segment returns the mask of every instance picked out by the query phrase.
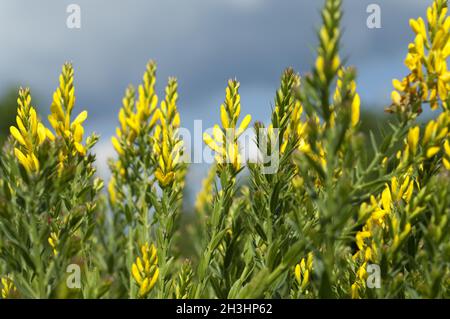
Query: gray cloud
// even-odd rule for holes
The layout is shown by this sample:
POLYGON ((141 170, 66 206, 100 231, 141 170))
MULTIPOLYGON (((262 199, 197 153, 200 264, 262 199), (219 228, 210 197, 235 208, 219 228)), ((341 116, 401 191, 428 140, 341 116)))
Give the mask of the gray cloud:
MULTIPOLYGON (((168 75, 176 75, 180 80, 181 111, 189 118, 215 114, 206 103, 218 101, 228 78, 236 76, 242 83, 242 93, 248 93, 248 112, 269 107, 280 74, 285 67, 292 66, 304 73, 313 62, 315 39, 314 30, 320 24, 319 11, 322 1, 312 0, 191 0, 187 1, 173 0, 150 1, 84 0, 61 1, 51 0, 32 1, 18 0, 12 1, 0 0, 0 39, 2 46, 0 53, 0 89, 5 89, 11 82, 31 86, 45 106, 49 104, 52 90, 56 87, 61 64, 68 59, 75 64, 79 107, 87 107, 101 131, 110 132, 125 88, 128 84, 138 82, 147 60, 154 57, 159 65, 159 89, 161 90, 168 75), (82 30, 70 30, 65 27, 66 7, 70 2, 80 4, 82 11, 82 30), (263 105, 253 105, 263 99, 267 102, 263 105)), ((384 101, 391 79, 404 73, 401 62, 411 35, 408 25, 408 18, 422 15, 430 1, 390 0, 346 0, 344 4, 344 51, 350 62, 360 68, 360 86, 364 97, 372 101, 384 101), (366 26, 366 6, 374 1, 381 6, 383 29, 370 31, 366 26)))

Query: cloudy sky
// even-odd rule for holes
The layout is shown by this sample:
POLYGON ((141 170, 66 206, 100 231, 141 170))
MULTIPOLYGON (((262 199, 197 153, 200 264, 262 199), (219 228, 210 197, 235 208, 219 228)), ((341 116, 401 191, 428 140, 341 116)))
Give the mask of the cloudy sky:
MULTIPOLYGON (((314 59, 315 36, 314 32, 320 23, 319 12, 322 1, 316 0, 63 0, 0 0, 0 94, 12 86, 30 86, 42 112, 47 112, 53 92, 57 85, 61 65, 66 61, 72 61, 75 67, 77 106, 79 110, 88 109, 90 116, 86 127, 101 134, 103 140, 98 147, 101 161, 112 154, 109 139, 113 132, 123 93, 128 84, 139 82, 148 60, 155 59, 158 64, 158 88, 161 96, 167 77, 173 75, 179 79, 180 97, 179 106, 183 126, 190 128, 195 119, 202 119, 206 128, 218 120, 218 112, 228 77, 237 77, 241 84, 242 110, 259 120, 266 121, 281 72, 289 65, 302 73, 308 71, 314 59), (68 29, 66 8, 73 2, 81 7, 81 30, 68 29)), ((344 0, 344 56, 358 68, 358 85, 365 107, 375 107, 381 111, 389 99, 391 79, 405 74, 406 70, 402 62, 412 35, 408 23, 409 18, 423 15, 431 0, 344 0), (382 29, 370 29, 366 27, 367 6, 374 3, 381 7, 382 29)))

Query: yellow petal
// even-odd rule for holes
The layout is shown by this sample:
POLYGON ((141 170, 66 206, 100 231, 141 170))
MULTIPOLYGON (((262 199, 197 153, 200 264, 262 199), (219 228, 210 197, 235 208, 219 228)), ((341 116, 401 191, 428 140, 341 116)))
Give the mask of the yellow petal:
POLYGON ((251 115, 249 114, 245 116, 240 125, 238 129, 238 133, 237 134, 238 136, 242 134, 248 127, 251 121, 251 115))
POLYGON ((78 115, 72 123, 72 126, 80 125, 86 120, 88 116, 88 112, 87 111, 83 111, 78 115))
POLYGON ((146 277, 143 281, 139 290, 139 294, 141 297, 145 297, 149 291, 148 289, 149 283, 149 279, 147 278, 146 277))
POLYGON ((419 138, 420 130, 419 126, 418 126, 411 128, 408 133, 407 140, 410 151, 414 154, 416 154, 417 150, 417 147, 419 138))
POLYGON ((391 204, 392 200, 391 193, 389 189, 389 187, 386 187, 382 193, 382 201, 383 209, 390 213, 391 210, 391 204))
POLYGON ((392 102, 396 105, 400 105, 401 103, 401 96, 398 91, 393 91, 391 94, 392 102))
POLYGON ((298 283, 301 284, 301 269, 299 264, 297 264, 294 271, 295 277, 298 283))
POLYGON ((220 108, 220 112, 222 127, 225 128, 229 128, 230 126, 228 115, 226 109, 224 105, 222 104, 220 108))
POLYGON ((444 148, 446 155, 450 157, 450 144, 449 140, 446 140, 444 144, 444 148))
POLYGON ((131 271, 133 277, 138 284, 141 285, 143 280, 141 275, 136 264, 134 263, 133 263, 131 271))
POLYGON ((356 94, 352 103, 351 110, 351 122, 353 127, 354 127, 358 124, 360 116, 360 105, 361 101, 360 100, 360 96, 357 94, 356 94))
POLYGON ((13 137, 21 144, 25 146, 26 146, 26 144, 25 140, 17 128, 13 126, 10 127, 10 132, 13 137))
POLYGON ((55 140, 55 137, 53 133, 47 128, 45 128, 46 137, 50 140, 53 141, 55 140))
POLYGON ((443 159, 443 163, 445 168, 448 170, 450 170, 450 161, 446 159, 443 159))
POLYGON ((38 135, 39 144, 41 144, 45 141, 46 137, 46 131, 44 125, 42 123, 38 123, 37 131, 38 135))
POLYGON ((154 286, 155 285, 157 280, 159 276, 159 268, 156 268, 155 272, 149 284, 148 289, 149 290, 151 290, 154 286))
POLYGON ((431 147, 427 149, 426 156, 428 158, 430 158, 436 155, 440 150, 440 148, 436 146, 435 147, 431 147))
POLYGON ((74 136, 74 141, 80 143, 82 141, 84 132, 84 128, 79 124, 76 124, 78 125, 75 125, 74 136))
POLYGON ((86 155, 86 148, 81 144, 77 142, 75 142, 74 145, 79 154, 83 156, 86 155))

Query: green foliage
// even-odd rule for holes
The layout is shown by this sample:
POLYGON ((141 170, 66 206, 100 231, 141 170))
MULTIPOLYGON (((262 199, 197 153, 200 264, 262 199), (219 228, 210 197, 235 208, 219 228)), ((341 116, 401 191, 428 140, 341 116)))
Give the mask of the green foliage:
POLYGON ((417 38, 409 47, 406 62, 410 72, 402 81, 394 80, 393 103, 386 110, 395 115, 374 132, 360 115, 360 99, 357 89, 355 68, 345 66, 339 56, 342 10, 340 0, 326 0, 318 33, 319 43, 316 62, 311 71, 302 78, 291 68, 284 70, 275 96, 271 119, 267 127, 257 121, 253 127, 261 161, 246 163, 239 153, 240 137, 251 123, 251 115, 241 116, 240 83, 235 79, 228 82, 218 124, 214 126, 212 135, 204 134, 204 143, 215 153, 215 159, 198 195, 192 227, 179 228, 181 217, 187 165, 182 159, 187 154, 180 133, 180 116, 177 109, 178 89, 176 78, 169 78, 163 99, 159 102, 155 89, 157 64, 149 62, 140 85, 126 90, 119 116, 119 127, 111 141, 118 155, 109 162, 112 175, 108 187, 108 199, 100 194, 104 182, 95 177, 95 157, 90 150, 99 139, 94 134, 83 140, 86 111, 71 119, 75 105, 74 74, 71 64, 65 64, 51 106, 49 119, 53 131, 45 127, 33 107, 29 89, 20 89, 16 121, 0 158, 0 284, 2 298, 408 298, 448 298, 450 290, 450 236, 448 231, 450 212, 450 112, 448 108, 450 81, 446 60, 450 54, 450 22, 445 1, 436 0, 427 12, 427 26, 422 19, 410 21, 417 38), (424 105, 442 112, 425 123, 417 121, 424 105), (77 275, 69 269, 80 268, 80 286, 72 287, 77 275), (193 256, 182 255, 181 248, 193 246, 193 256))

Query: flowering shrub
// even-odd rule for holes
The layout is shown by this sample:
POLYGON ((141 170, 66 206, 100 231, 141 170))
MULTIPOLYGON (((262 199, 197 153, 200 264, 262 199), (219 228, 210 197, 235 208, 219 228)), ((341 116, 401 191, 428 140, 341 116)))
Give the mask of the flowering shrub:
POLYGON ((60 83, 53 96, 47 128, 36 112, 28 89, 19 90, 16 124, 10 128, 11 136, 1 156, 0 189, 0 286, 2 298, 413 298, 448 298, 450 290, 450 239, 449 235, 450 199, 450 73, 446 65, 450 52, 450 20, 447 16, 447 0, 434 0, 424 18, 409 21, 416 38, 409 46, 405 63, 410 72, 403 79, 393 81, 392 103, 386 110, 394 115, 381 140, 361 132, 359 95, 357 90, 355 69, 344 65, 339 53, 341 36, 341 0, 325 0, 316 62, 311 72, 302 77, 289 67, 283 72, 269 125, 254 123, 255 143, 262 150, 260 162, 247 162, 240 154, 240 137, 251 123, 251 115, 242 116, 238 80, 229 80, 220 110, 220 122, 213 127, 212 134, 203 133, 204 142, 214 154, 215 161, 203 183, 195 205, 195 225, 181 232, 180 227, 187 163, 184 159, 188 152, 180 131, 180 116, 177 109, 177 79, 169 78, 163 100, 156 93, 156 64, 149 61, 141 85, 126 90, 118 117, 119 125, 111 141, 117 155, 108 162, 112 174, 105 194, 101 193, 104 184, 96 175, 92 150, 99 138, 95 135, 85 137, 83 125, 88 115, 85 110, 73 116, 75 108, 74 71, 70 63, 63 66, 60 83), (188 259, 183 256, 179 247, 188 240, 196 250, 188 259), (435 116, 424 124, 418 120, 424 108, 435 110, 435 116), (278 161, 275 171, 268 173, 266 159, 276 152, 278 161), (67 269, 79 269, 79 284, 69 284, 76 274, 67 269))

